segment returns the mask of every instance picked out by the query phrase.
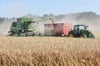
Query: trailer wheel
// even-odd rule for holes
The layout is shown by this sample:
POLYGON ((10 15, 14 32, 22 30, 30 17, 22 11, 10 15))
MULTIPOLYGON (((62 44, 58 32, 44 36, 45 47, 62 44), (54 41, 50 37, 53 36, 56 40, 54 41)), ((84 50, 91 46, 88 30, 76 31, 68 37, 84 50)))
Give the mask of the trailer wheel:
POLYGON ((41 33, 39 33, 39 36, 41 36, 41 33))
POLYGON ((63 37, 66 35, 62 34, 60 35, 63 37))

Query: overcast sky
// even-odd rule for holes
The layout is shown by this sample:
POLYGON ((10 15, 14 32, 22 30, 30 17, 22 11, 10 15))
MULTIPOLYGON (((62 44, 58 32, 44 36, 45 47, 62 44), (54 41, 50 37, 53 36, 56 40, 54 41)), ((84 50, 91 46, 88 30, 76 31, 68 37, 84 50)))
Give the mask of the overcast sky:
POLYGON ((65 14, 72 13, 83 12, 92 11, 98 13, 96 14, 100 14, 100 0, 0 0, 0 16, 3 17, 3 16, 6 17, 17 17, 22 16, 28 14, 40 15, 53 13, 54 14, 65 14))

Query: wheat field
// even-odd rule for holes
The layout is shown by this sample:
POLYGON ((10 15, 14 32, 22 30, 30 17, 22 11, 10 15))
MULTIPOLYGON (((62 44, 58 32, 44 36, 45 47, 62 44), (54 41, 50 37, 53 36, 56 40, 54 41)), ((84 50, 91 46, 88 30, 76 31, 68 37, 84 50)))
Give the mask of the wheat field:
POLYGON ((97 37, 94 39, 75 38, 58 37, 0 37, 0 66, 100 66, 100 37, 98 34, 97 37))

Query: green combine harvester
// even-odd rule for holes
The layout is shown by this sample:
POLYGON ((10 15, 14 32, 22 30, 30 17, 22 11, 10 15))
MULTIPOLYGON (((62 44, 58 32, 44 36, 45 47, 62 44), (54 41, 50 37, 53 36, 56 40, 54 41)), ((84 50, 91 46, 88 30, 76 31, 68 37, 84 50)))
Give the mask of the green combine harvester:
POLYGON ((31 18, 17 18, 17 22, 13 22, 10 29, 9 34, 10 32, 10 36, 34 36, 34 32, 36 29, 35 30, 36 26, 35 27, 36 22, 31 20, 34 20, 31 18))

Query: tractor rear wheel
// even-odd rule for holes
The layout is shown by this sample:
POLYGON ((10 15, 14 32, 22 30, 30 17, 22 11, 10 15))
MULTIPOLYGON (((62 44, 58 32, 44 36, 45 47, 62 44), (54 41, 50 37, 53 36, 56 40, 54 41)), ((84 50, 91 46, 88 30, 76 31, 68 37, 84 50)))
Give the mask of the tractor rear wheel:
POLYGON ((69 33, 68 37, 72 38, 73 37, 74 37, 73 33, 69 33))
POLYGON ((87 38, 87 35, 85 34, 83 34, 79 37, 82 38, 87 38))

